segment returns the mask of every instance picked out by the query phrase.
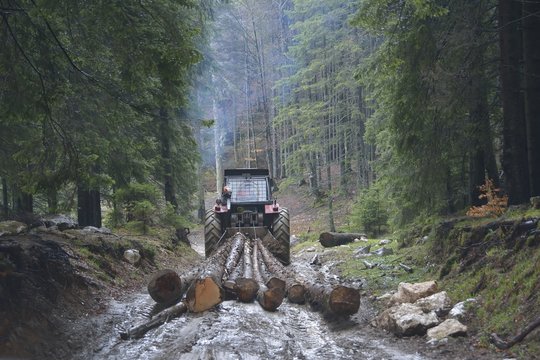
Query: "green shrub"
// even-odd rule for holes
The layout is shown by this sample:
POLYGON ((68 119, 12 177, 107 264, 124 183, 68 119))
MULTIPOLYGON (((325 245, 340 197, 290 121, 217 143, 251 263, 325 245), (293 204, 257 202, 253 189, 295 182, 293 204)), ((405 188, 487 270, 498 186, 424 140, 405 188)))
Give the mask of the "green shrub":
POLYGON ((375 186, 364 190, 359 194, 356 202, 352 210, 350 220, 354 228, 359 229, 363 229, 367 232, 376 235, 380 234, 382 229, 387 226, 389 214, 384 200, 381 196, 377 187, 375 186))

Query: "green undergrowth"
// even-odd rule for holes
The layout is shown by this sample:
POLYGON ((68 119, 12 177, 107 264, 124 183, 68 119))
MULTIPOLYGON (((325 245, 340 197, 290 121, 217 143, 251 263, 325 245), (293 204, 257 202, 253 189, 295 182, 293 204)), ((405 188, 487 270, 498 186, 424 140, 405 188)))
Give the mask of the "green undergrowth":
MULTIPOLYGON (((479 305, 468 320, 468 325, 478 336, 481 345, 489 347, 489 334, 496 333, 504 339, 512 337, 540 315, 540 226, 538 222, 540 211, 528 209, 512 209, 499 218, 451 218, 434 221, 431 227, 424 224, 414 226, 401 233, 399 253, 411 255, 411 261, 424 269, 418 278, 438 280, 440 288, 448 292, 454 302, 462 301, 468 298, 477 298, 479 305)), ((529 334, 526 340, 510 349, 509 355, 522 359, 536 358, 536 354, 540 354, 540 331, 529 334)))
POLYGON ((95 234, 84 234, 76 230, 65 231, 73 237, 70 241, 71 247, 98 280, 119 286, 129 285, 134 282, 138 282, 157 267, 160 267, 160 255, 166 253, 170 256, 196 257, 195 253, 188 245, 174 241, 170 229, 160 228, 153 231, 153 235, 135 235, 120 231, 113 235, 95 234), (124 252, 129 249, 138 250, 141 257, 140 263, 135 266, 129 265, 124 258, 124 252))
MULTIPOLYGON (((370 239, 366 242, 357 242, 324 250, 313 236, 294 248, 298 252, 315 245, 322 255, 338 261, 338 269, 344 279, 363 279, 367 291, 374 295, 379 295, 395 289, 400 282, 417 282, 437 279, 440 289, 448 292, 454 303, 475 297, 479 304, 466 320, 472 334, 478 338, 480 346, 490 347, 489 334, 496 333, 504 339, 510 339, 540 315, 540 216, 540 210, 514 208, 499 218, 477 218, 461 217, 428 219, 396 232, 387 238, 393 241, 385 246, 395 252, 391 255, 381 257, 374 255, 356 258, 355 253, 360 247, 371 245, 371 252, 380 248, 380 239, 370 239), (399 266, 400 262, 412 268, 413 272, 409 273, 399 266), (370 270, 365 266, 364 261, 378 265, 370 270)), ((540 330, 536 329, 525 340, 507 351, 508 355, 520 359, 536 358, 540 351, 540 330)))
POLYGON ((365 279, 366 289, 375 295, 379 295, 390 290, 395 289, 400 282, 414 282, 423 281, 426 277, 428 273, 427 269, 423 264, 423 260, 425 256, 424 248, 420 247, 415 247, 404 249, 400 249, 400 244, 394 240, 390 243, 385 245, 379 245, 381 239, 370 239, 366 242, 357 242, 343 247, 348 255, 343 257, 344 261, 339 266, 340 273, 343 277, 349 279, 365 279), (372 252, 382 247, 393 250, 393 254, 384 256, 372 255, 366 256, 354 255, 358 249, 370 245, 372 252), (413 269, 412 272, 408 272, 399 265, 402 264, 413 269), (366 265, 364 261, 376 266, 370 269, 366 265))

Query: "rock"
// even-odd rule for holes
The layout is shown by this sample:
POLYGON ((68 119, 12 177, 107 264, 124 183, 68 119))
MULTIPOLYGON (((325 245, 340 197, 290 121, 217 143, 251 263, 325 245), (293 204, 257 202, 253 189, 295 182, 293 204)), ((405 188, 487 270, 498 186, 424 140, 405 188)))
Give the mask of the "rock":
POLYGON ((376 300, 379 301, 388 302, 392 297, 394 293, 392 292, 388 292, 390 293, 386 293, 378 297, 376 297, 376 300))
POLYGON ((321 265, 321 260, 320 262, 319 255, 317 254, 315 254, 311 260, 310 263, 310 265, 321 265))
POLYGON ((368 240, 367 236, 363 235, 358 239, 361 241, 368 241, 368 240))
POLYGON ((105 227, 98 228, 93 226, 87 226, 83 228, 82 231, 92 233, 98 233, 110 235, 112 232, 111 230, 105 227))
POLYGON ((469 308, 477 303, 477 300, 473 298, 470 298, 466 300, 458 303, 450 310, 449 314, 448 314, 450 318, 460 319, 464 318, 467 313, 468 308, 469 308))
POLYGON ((379 246, 380 244, 380 246, 389 244, 393 241, 388 239, 382 239, 384 240, 380 240, 378 244, 379 246))
POLYGON ((17 235, 27 230, 27 225, 21 222, 15 221, 9 220, 11 221, 6 221, 0 222, 0 236, 7 235, 17 235))
POLYGON ((432 295, 438 291, 438 287, 436 281, 427 281, 429 282, 417 283, 413 284, 407 283, 401 283, 398 285, 398 289, 397 293, 393 296, 390 302, 392 304, 413 303, 419 299, 432 295))
POLYGON ((316 250, 316 248, 314 247, 308 247, 310 248, 306 248, 305 251, 308 252, 315 252, 316 250))
POLYGON ((376 325, 381 328, 400 336, 424 335, 428 329, 439 324, 439 320, 437 316, 433 311, 426 313, 420 308, 410 303, 404 303, 390 308, 382 312, 376 319, 376 325))
POLYGON ((361 237, 360 238, 356 238, 355 237, 354 242, 368 242, 368 239, 365 237, 361 237))
POLYGON ((434 311, 439 316, 445 315, 450 311, 452 307, 452 303, 448 295, 445 291, 442 291, 418 300, 413 304, 419 307, 425 312, 434 311))
POLYGON ((124 252, 124 257, 130 264, 135 265, 140 261, 141 257, 141 256, 138 250, 134 249, 129 249, 124 252))
POLYGON ((51 227, 56 226, 61 231, 69 229, 74 229, 78 227, 78 223, 73 219, 65 215, 49 215, 41 218, 46 227, 51 227))
POLYGON ((355 256, 358 257, 368 256, 372 254, 370 254, 371 245, 366 245, 368 246, 361 247, 357 249, 354 253, 355 256))
POLYGON ((290 245, 291 247, 301 242, 301 239, 295 235, 293 235, 295 234, 291 235, 290 240, 290 245))
POLYGON ((392 249, 390 249, 382 247, 372 252, 372 254, 379 256, 384 256, 391 255, 394 253, 392 249))
POLYGON ((467 327, 455 319, 447 319, 442 323, 435 327, 428 329, 427 332, 428 337, 438 340, 452 336, 461 336, 466 335, 467 331, 467 327))

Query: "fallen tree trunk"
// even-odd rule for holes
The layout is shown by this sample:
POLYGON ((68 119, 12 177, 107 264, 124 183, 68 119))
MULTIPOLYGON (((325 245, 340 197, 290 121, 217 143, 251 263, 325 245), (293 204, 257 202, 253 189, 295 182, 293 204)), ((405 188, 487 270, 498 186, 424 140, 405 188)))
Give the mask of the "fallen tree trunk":
POLYGON ((186 301, 189 311, 194 312, 201 312, 209 309, 222 302, 224 298, 224 294, 222 286, 222 279, 224 270, 224 266, 232 247, 232 242, 227 242, 221 247, 209 258, 205 262, 203 269, 197 276, 188 289, 186 295, 186 301))
POLYGON ((366 236, 365 234, 355 233, 342 233, 328 232, 324 232, 320 234, 319 241, 323 247, 332 247, 341 245, 353 242, 355 239, 359 239, 366 236))
POLYGON ((187 306, 185 302, 181 302, 173 306, 164 310, 156 315, 151 319, 144 323, 120 333, 120 337, 124 340, 140 338, 150 330, 161 325, 166 322, 170 320, 179 316, 187 311, 187 306))
POLYGON ((343 316, 347 316, 355 314, 358 310, 360 305, 360 294, 358 290, 352 288, 339 285, 332 288, 321 284, 308 284, 306 288, 308 301, 315 309, 320 310, 327 314, 343 316))
POLYGON ((234 290, 237 296, 239 301, 247 303, 253 302, 256 297, 260 287, 257 281, 251 278, 240 278, 235 281, 234 290))
MULTIPOLYGON (((287 279, 285 287, 286 289, 285 293, 291 303, 301 304, 305 302, 305 288, 302 282, 297 279, 295 274, 284 266, 280 261, 276 259, 268 249, 260 241, 259 244, 258 249, 264 263, 270 272, 274 274, 279 280, 287 279)), ((277 286, 272 284, 268 280, 267 285, 269 287, 277 286)))
POLYGON ((522 341, 527 335, 535 329, 540 326, 540 316, 538 318, 525 327, 519 334, 507 341, 502 340, 496 333, 492 333, 490 337, 490 341, 499 349, 504 350, 508 349, 513 346, 517 343, 522 341))
POLYGON ((231 275, 237 267, 240 259, 241 259, 244 250, 244 246, 246 239, 245 235, 241 234, 242 233, 238 233, 233 236, 231 248, 230 252, 225 263, 222 281, 228 280, 231 275))
POLYGON ((257 295, 259 288, 259 284, 254 278, 253 254, 253 250, 250 239, 244 242, 243 259, 244 268, 243 271, 243 277, 236 279, 234 289, 239 301, 248 303, 253 302, 257 295))
POLYGON ((267 282, 265 286, 264 284, 265 280, 260 269, 261 265, 261 262, 259 258, 259 252, 258 247, 263 246, 261 242, 255 241, 253 248, 253 274, 255 279, 259 284, 259 289, 257 295, 257 301, 264 310, 269 311, 276 311, 277 309, 282 303, 285 296, 285 282, 272 276, 267 282))

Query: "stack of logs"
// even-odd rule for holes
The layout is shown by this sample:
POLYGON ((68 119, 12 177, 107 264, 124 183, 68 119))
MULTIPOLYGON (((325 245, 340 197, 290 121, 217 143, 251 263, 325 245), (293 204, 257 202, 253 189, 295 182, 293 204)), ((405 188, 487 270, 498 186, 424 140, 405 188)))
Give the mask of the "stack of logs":
POLYGON ((339 285, 331 287, 305 278, 301 278, 286 267, 265 247, 260 239, 250 239, 241 233, 237 233, 204 262, 199 270, 180 278, 173 270, 163 271, 156 274, 148 285, 149 293, 155 301, 165 306, 177 303, 154 316, 150 321, 121 333, 123 339, 136 338, 140 337, 153 328, 188 311, 201 312, 211 309, 223 301, 236 299, 242 302, 252 302, 256 300, 265 311, 276 311, 286 297, 290 303, 301 304, 307 302, 316 309, 333 316, 348 316, 357 312, 360 304, 359 290, 339 285))

